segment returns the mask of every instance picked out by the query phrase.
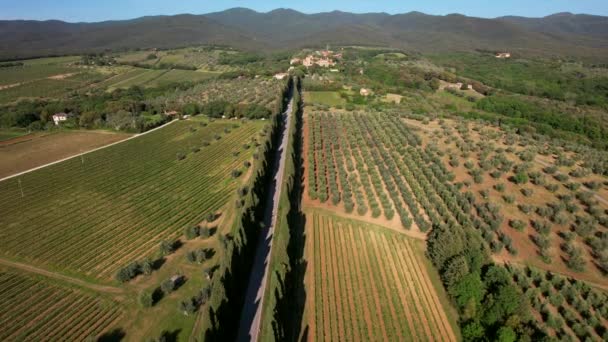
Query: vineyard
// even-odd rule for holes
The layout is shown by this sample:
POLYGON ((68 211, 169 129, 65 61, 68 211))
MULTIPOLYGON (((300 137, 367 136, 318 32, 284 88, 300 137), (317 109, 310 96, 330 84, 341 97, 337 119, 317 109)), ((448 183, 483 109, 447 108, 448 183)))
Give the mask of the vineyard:
POLYGON ((309 338, 317 341, 332 340, 363 341, 367 340, 434 341, 457 341, 453 327, 454 321, 448 318, 441 296, 434 287, 417 244, 402 235, 350 220, 342 219, 312 209, 307 216, 307 258, 312 266, 309 276, 308 312, 310 329, 309 338))
POLYGON ((117 304, 100 296, 94 296, 84 292, 60 286, 44 280, 0 269, 0 334, 0 341, 31 341, 84 340, 97 337, 117 324, 123 315, 117 304))
POLYGON ((256 149, 256 139, 262 139, 262 122, 208 121, 196 120, 174 122, 166 127, 126 142, 32 172, 0 183, 0 224, 3 242, 0 251, 5 257, 26 261, 63 272, 107 282, 120 267, 152 254, 157 250, 160 241, 180 237, 185 227, 202 222, 211 213, 219 213, 236 191, 256 149))

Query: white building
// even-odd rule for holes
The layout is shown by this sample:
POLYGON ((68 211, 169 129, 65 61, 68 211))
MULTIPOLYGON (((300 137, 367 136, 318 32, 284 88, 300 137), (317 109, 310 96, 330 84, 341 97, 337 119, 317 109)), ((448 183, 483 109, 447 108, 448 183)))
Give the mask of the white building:
POLYGON ((287 73, 279 73, 275 75, 274 74, 274 78, 278 80, 282 80, 289 76, 289 74, 287 73))
POLYGON ((72 116, 71 112, 70 114, 62 112, 61 113, 57 113, 52 116, 53 120, 55 125, 59 125, 61 121, 62 122, 68 120, 68 118, 72 116))

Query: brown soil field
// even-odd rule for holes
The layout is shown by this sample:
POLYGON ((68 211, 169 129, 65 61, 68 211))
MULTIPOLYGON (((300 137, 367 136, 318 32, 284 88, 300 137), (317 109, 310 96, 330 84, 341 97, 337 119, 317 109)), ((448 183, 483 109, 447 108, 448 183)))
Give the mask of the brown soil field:
MULTIPOLYGON (((427 233, 420 231, 416 223, 413 221, 412 228, 407 230, 403 228, 398 213, 389 221, 384 215, 374 218, 370 209, 366 214, 360 215, 355 211, 351 213, 347 213, 344 207, 344 201, 340 201, 337 205, 333 205, 330 200, 323 203, 318 200, 311 199, 309 195, 308 188, 310 183, 308 179, 309 175, 307 170, 303 175, 303 197, 302 202, 305 207, 315 208, 327 210, 332 212, 338 216, 360 220, 387 228, 420 240, 426 240, 427 233)), ((304 165, 309 165, 308 160, 308 152, 310 148, 309 144, 310 136, 310 131, 308 123, 309 118, 306 111, 303 120, 303 149, 302 156, 304 165)), ((354 157, 347 151, 345 151, 345 157, 352 159, 354 163, 354 157)), ((338 181, 339 190, 342 191, 342 183, 338 181)), ((359 172, 356 170, 351 172, 359 177, 359 172)), ((351 153, 359 153, 356 149, 351 153)), ((369 194, 364 192, 366 199, 369 194)), ((385 192, 389 192, 384 185, 385 192)))
POLYGON ((67 132, 47 133, 37 133, 4 141, 0 143, 0 178, 7 177, 34 168, 98 148, 113 143, 123 140, 131 136, 130 134, 122 133, 115 133, 100 131, 65 131, 67 132))
MULTIPOLYGON (((512 170, 503 174, 498 180, 484 172, 482 183, 476 184, 464 164, 467 160, 474 162, 477 169, 479 160, 477 153, 471 153, 468 158, 460 158, 460 165, 454 167, 449 164, 449 152, 442 157, 445 166, 455 174, 455 182, 469 182, 470 186, 462 189, 474 193, 478 202, 491 202, 499 205, 504 219, 499 229, 513 240, 513 244, 517 250, 516 256, 503 249, 500 253, 493 255, 495 261, 501 263, 505 262, 532 266, 582 280, 601 288, 608 288, 608 277, 602 275, 601 271, 595 266, 591 248, 585 243, 581 237, 577 236, 574 243, 583 250, 583 255, 587 262, 586 272, 575 272, 567 267, 568 254, 559 245, 564 242, 561 235, 570 231, 574 220, 574 215, 570 215, 570 222, 563 225, 552 223, 550 237, 552 242, 551 251, 552 259, 550 264, 543 262, 539 256, 539 249, 532 240, 537 234, 532 225, 532 220, 547 220, 534 213, 525 214, 517 208, 521 204, 539 207, 558 202, 560 197, 566 195, 573 196, 577 193, 568 189, 550 175, 543 174, 543 167, 555 165, 557 160, 556 155, 536 155, 531 171, 539 172, 546 176, 548 183, 559 184, 559 189, 554 192, 548 191, 545 187, 528 183, 524 185, 518 185, 508 180, 515 174, 512 170), (511 220, 519 220, 527 224, 522 231, 511 228, 509 224, 511 220), (521 193, 524 188, 533 189, 533 195, 526 197, 521 193), (513 196, 515 200, 512 204, 506 203, 502 197, 506 195, 513 196), (489 197, 486 201, 480 193, 483 189, 489 191, 489 197), (493 187, 498 184, 503 184, 505 188, 501 193, 493 187)), ((476 143, 486 139, 479 133, 483 130, 501 134, 501 138, 490 141, 496 148, 506 149, 510 146, 505 144, 502 138, 503 131, 496 127, 472 123, 468 132, 470 140, 476 143)), ((437 139, 432 136, 443 130, 437 119, 426 124, 415 120, 403 119, 407 124, 418 129, 425 145, 437 139)), ((511 146, 514 152, 504 154, 516 165, 523 163, 517 154, 532 146, 517 144, 511 146)), ((607 211, 608 206, 605 200, 608 192, 604 186, 596 192, 597 205, 607 211)), ((583 183, 591 181, 606 182, 605 178, 598 175, 591 175, 579 178, 569 177, 573 181, 583 183)), ((438 140, 443 151, 449 151, 459 155, 460 151, 454 142, 446 144, 443 137, 438 140)), ((581 162, 577 162, 573 167, 559 166, 558 173, 567 174, 581 166, 581 162)), ((454 128, 458 124, 453 120, 445 119, 445 125, 454 128)), ((584 215, 584 205, 577 203, 581 209, 576 215, 584 215)), ((453 129, 453 136, 462 139, 462 135, 453 129)), ((572 158, 574 153, 563 152, 572 158)))

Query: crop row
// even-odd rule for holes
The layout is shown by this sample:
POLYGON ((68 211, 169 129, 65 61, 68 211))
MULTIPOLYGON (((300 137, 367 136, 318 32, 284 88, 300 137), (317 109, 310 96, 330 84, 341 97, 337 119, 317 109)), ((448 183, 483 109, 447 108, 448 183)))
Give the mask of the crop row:
POLYGON ((411 340, 454 341, 455 337, 425 269, 411 244, 404 238, 391 234, 385 234, 361 227, 351 222, 315 212, 312 216, 311 228, 315 244, 314 267, 315 300, 314 321, 314 338, 318 340, 338 340, 342 338, 349 341, 378 340, 411 340))
POLYGON ((123 314, 118 306, 113 302, 76 291, 51 284, 39 279, 21 275, 16 273, 1 271, 0 279, 0 339, 4 341, 21 340, 51 341, 60 339, 65 340, 82 340, 99 335, 110 327, 123 314))
POLYGON ((215 212, 223 206, 236 188, 238 182, 229 180, 231 171, 241 168, 253 152, 253 148, 243 148, 259 128, 259 123, 248 123, 230 132, 231 123, 214 122, 207 127, 192 128, 199 125, 194 122, 177 122, 151 134, 25 175, 18 182, 14 180, 0 183, 0 210, 6 238, 1 248, 3 253, 44 263, 103 278, 113 273, 120 263, 127 263, 152 251, 160 240, 178 236, 184 226, 201 222, 209 212, 215 212), (180 151, 187 152, 185 160, 176 160, 175 155, 180 151), (189 151, 193 146, 203 146, 199 152, 189 151), (212 138, 220 133, 227 134, 218 140, 212 138), (19 187, 23 188, 23 199, 19 187))
MULTIPOLYGON (((309 193, 312 199, 318 198, 322 201, 326 199, 322 192, 325 185, 322 176, 328 173, 330 180, 337 175, 343 189, 348 189, 347 195, 355 195, 357 213, 364 215, 369 204, 372 217, 379 217, 383 211, 386 219, 392 220, 397 212, 403 226, 409 229, 414 221, 421 231, 427 231, 433 224, 471 224, 473 220, 470 212, 475 199, 461 193, 458 188, 449 183, 455 178, 443 165, 433 152, 420 146, 420 138, 399 120, 397 116, 368 113, 340 114, 341 115, 311 113, 309 123, 310 134, 308 158, 309 176, 309 193), (338 166, 334 171, 331 166, 327 172, 321 163, 338 166), (325 156, 334 156, 333 160, 325 156)), ((347 202, 343 192, 345 209, 351 212, 354 205, 351 201, 347 202)), ((330 193, 334 196, 332 187, 330 183, 330 193)))

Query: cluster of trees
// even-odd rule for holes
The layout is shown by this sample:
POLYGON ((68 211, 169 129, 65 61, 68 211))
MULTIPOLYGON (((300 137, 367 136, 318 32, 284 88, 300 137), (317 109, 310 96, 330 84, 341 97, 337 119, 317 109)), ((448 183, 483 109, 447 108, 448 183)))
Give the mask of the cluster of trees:
POLYGON ((155 103, 154 99, 166 93, 173 93, 191 88, 194 84, 188 83, 176 83, 151 89, 132 87, 128 89, 118 89, 110 93, 99 91, 92 94, 74 94, 68 98, 56 101, 38 100, 28 100, 0 107, 0 127, 19 127, 34 130, 50 129, 54 126, 52 120, 52 115, 61 112, 72 113, 72 117, 61 125, 70 128, 108 128, 133 132, 142 132, 159 126, 169 121, 172 118, 166 116, 165 112, 181 109, 179 105, 172 103, 155 103))
POLYGON ((463 339, 467 341, 475 341, 487 338, 492 340, 511 341, 517 340, 518 336, 534 336, 535 332, 528 323, 531 319, 527 304, 523 299, 519 290, 513 281, 507 269, 489 263, 489 256, 484 243, 477 232, 464 226, 450 225, 436 225, 429 235, 427 254, 439 271, 444 284, 460 313, 463 339))
POLYGON ((83 55, 80 60, 79 64, 84 65, 104 66, 109 65, 118 64, 113 56, 106 55, 102 53, 98 53, 100 54, 91 54, 83 55))
POLYGON ((189 115, 202 114, 214 118, 221 118, 222 116, 254 119, 269 118, 272 114, 269 109, 259 104, 253 103, 238 103, 236 104, 221 100, 217 100, 202 104, 189 104, 183 107, 184 114, 191 114, 189 115))
POLYGON ((234 66, 247 71, 250 75, 273 75, 279 72, 283 72, 289 68, 289 61, 291 57, 291 53, 287 51, 264 54, 259 54, 247 52, 229 53, 225 52, 221 53, 218 59, 218 63, 221 65, 227 65, 234 66))
POLYGON ((608 147, 608 129, 605 124, 606 123, 591 115, 567 113, 561 110, 545 105, 538 101, 532 101, 516 96, 505 96, 499 95, 484 98, 476 103, 477 108, 485 111, 499 114, 516 120, 509 121, 517 126, 522 124, 532 125, 539 133, 556 136, 564 136, 558 132, 561 131, 566 132, 581 136, 591 141, 594 146, 602 148, 608 147))
POLYGON ((25 64, 22 62, 3 62, 5 63, 0 63, 0 68, 4 68, 15 67, 23 66, 25 64))
MULTIPOLYGON (((139 68, 157 70, 165 70, 169 69, 184 70, 188 70, 193 71, 197 70, 197 66, 189 65, 163 62, 157 63, 151 64, 153 63, 139 62, 121 62, 120 65, 127 65, 139 68)), ((157 57, 152 57, 155 58, 157 57)))
MULTIPOLYGON (((153 272, 156 262, 149 258, 146 258, 141 261, 136 261, 131 263, 124 267, 120 268, 117 272, 115 276, 116 280, 122 283, 128 282, 139 275, 149 275, 153 272)), ((159 260, 170 254, 174 252, 179 245, 179 241, 162 241, 159 246, 159 260)))
POLYGON ((561 61, 541 60, 524 60, 516 58, 505 60, 496 59, 494 55, 482 54, 463 54, 444 54, 431 57, 436 61, 445 66, 454 68, 459 74, 479 80, 493 87, 498 88, 525 95, 549 98, 555 100, 573 102, 579 105, 591 105, 606 108, 608 104, 606 93, 608 79, 604 76, 595 75, 596 71, 583 67, 568 72, 561 61))

